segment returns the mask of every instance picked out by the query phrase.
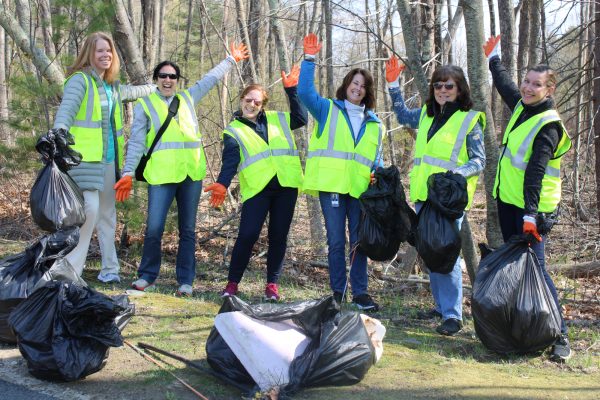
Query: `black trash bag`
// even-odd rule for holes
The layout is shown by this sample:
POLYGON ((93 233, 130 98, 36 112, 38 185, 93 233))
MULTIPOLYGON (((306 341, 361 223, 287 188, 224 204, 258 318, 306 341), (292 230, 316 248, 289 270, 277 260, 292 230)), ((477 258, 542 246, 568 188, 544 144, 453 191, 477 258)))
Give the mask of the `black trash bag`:
MULTIPOLYGON (((270 304, 248 305, 236 297, 227 297, 219 313, 236 311, 240 311, 248 316, 259 320, 279 322, 291 322, 312 340, 302 354, 293 360, 290 366, 290 381, 281 393, 292 397, 300 388, 327 385, 348 385, 360 382, 376 359, 375 350, 359 313, 348 313, 340 314, 340 308, 330 295, 318 299, 282 305, 270 304)), ((214 326, 206 344, 207 360, 211 368, 241 382, 253 384, 253 380, 218 332, 214 326)))
POLYGON ((476 332, 482 343, 489 349, 499 353, 508 354, 514 353, 521 354, 545 349, 557 340, 561 331, 561 315, 544 278, 542 270, 536 255, 528 244, 537 241, 532 235, 516 235, 480 262, 473 288, 471 308, 476 332))
POLYGON ((17 343, 17 338, 9 327, 8 319, 13 310, 26 298, 39 288, 52 280, 74 281, 81 285, 86 285, 70 264, 64 257, 76 246, 79 240, 79 227, 71 227, 49 235, 45 235, 29 246, 23 252, 8 258, 0 262, 0 341, 11 343, 17 343))
POLYGON ((466 207, 469 201, 467 187, 467 182, 464 176, 454 173, 451 170, 430 175, 427 182, 428 192, 428 199, 436 209, 443 213, 448 218, 455 220, 461 218, 466 207))
POLYGON ((447 274, 453 271, 456 262, 460 254, 462 242, 459 230, 455 220, 445 217, 443 213, 438 210, 427 200, 420 211, 420 217, 416 232, 415 248, 429 270, 434 273, 447 274))
POLYGON ((123 310, 115 319, 115 323, 119 331, 122 332, 131 319, 135 314, 135 304, 129 300, 128 295, 118 295, 114 296, 110 296, 123 310))
POLYGON ((416 214, 406 201, 404 189, 400 179, 400 174, 397 167, 393 165, 387 168, 378 168, 374 174, 377 179, 376 183, 369 186, 367 190, 361 194, 358 200, 360 207, 363 212, 359 228, 358 251, 376 261, 385 261, 395 258, 401 242, 406 241, 411 228, 417 221, 416 214))
POLYGON ((36 148, 43 157, 44 166, 40 171, 30 193, 30 206, 32 218, 40 228, 46 231, 53 232, 61 228, 75 225, 81 227, 85 221, 84 199, 82 191, 69 175, 67 171, 80 164, 82 158, 81 154, 69 147, 74 144, 73 136, 67 131, 63 129, 49 131, 38 139, 36 148))
POLYGON ((493 248, 486 243, 480 243, 479 242, 478 247, 480 250, 481 256, 481 260, 482 260, 489 255, 495 250, 497 249, 493 248))
POLYGON ((114 319, 126 310, 113 299, 88 287, 83 287, 71 282, 52 282, 36 291, 19 305, 10 316, 9 323, 17 334, 19 351, 27 361, 29 373, 37 378, 55 381, 74 381, 99 371, 103 368, 107 361, 109 347, 120 347, 124 342, 114 319))
POLYGON ((41 136, 35 146, 37 151, 43 156, 44 163, 54 160, 60 169, 65 173, 82 162, 82 155, 71 147, 69 147, 75 144, 73 135, 66 130, 61 128, 62 129, 51 129, 46 134, 41 136))

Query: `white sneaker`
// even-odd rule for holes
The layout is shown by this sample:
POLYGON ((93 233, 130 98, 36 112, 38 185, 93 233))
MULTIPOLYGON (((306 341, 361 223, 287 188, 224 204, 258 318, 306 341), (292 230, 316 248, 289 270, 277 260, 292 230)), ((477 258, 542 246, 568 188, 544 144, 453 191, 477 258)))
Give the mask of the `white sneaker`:
POLYGON ((120 277, 117 275, 119 274, 109 273, 103 276, 101 272, 98 276, 98 280, 99 280, 105 283, 110 283, 112 282, 121 283, 120 277))
POLYGON ((191 296, 193 293, 193 288, 192 286, 187 284, 184 284, 180 286, 177 292, 177 295, 182 295, 191 296))

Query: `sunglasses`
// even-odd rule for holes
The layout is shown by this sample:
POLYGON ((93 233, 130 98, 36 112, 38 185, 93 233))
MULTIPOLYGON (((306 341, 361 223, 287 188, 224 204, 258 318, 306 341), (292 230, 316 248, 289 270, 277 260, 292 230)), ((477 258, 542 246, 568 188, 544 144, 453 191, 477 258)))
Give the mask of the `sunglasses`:
POLYGON ((453 83, 443 83, 437 82, 432 84, 435 90, 441 90, 444 85, 447 90, 452 90, 455 86, 455 84, 453 83))
POLYGON ((176 74, 158 73, 158 78, 162 79, 166 79, 167 77, 171 79, 172 80, 177 80, 178 78, 177 74, 176 74))
POLYGON ((258 107, 262 106, 263 102, 264 101, 259 101, 255 99, 247 97, 244 97, 244 100, 246 104, 251 104, 253 102, 258 107))

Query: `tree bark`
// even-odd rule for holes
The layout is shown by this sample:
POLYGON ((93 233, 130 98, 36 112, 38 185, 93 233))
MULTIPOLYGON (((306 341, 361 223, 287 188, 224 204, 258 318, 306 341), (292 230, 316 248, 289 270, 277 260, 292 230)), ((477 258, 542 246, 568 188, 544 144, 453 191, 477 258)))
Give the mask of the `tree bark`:
MULTIPOLYGON (((421 19, 422 28, 421 33, 422 37, 421 41, 422 51, 422 62, 426 62, 432 58, 435 55, 434 46, 435 39, 434 30, 435 13, 434 0, 422 0, 421 5, 422 11, 421 15, 422 21, 421 19)), ((427 67, 425 71, 425 75, 429 80, 436 66, 432 64, 427 67)))
POLYGON ((249 56, 248 61, 250 65, 251 78, 253 82, 258 82, 258 76, 257 76, 252 45, 246 24, 246 20, 245 16, 246 14, 242 0, 236 0, 237 16, 238 22, 240 26, 244 43, 247 47, 249 56))
POLYGON ((160 31, 160 12, 161 0, 154 0, 152 7, 152 29, 151 48, 149 69, 153 69, 156 64, 157 64, 156 59, 158 52, 158 46, 159 38, 165 34, 160 31))
MULTIPOLYGON (((500 42, 501 44, 501 59, 503 64, 510 75, 513 82, 517 82, 516 61, 516 49, 515 45, 516 41, 516 30, 514 10, 512 0, 498 0, 500 31, 502 33, 500 42)), ((503 102, 503 114, 501 126, 501 132, 504 133, 513 112, 503 102)))
POLYGON ((326 58, 325 62, 327 66, 326 69, 326 83, 328 91, 327 98, 335 98, 335 90, 333 82, 333 51, 332 28, 332 9, 331 0, 323 0, 323 8, 325 20, 326 49, 325 50, 326 58))
POLYGON ((143 23, 142 34, 142 51, 144 63, 146 69, 150 69, 152 67, 151 63, 152 59, 151 50, 152 52, 152 36, 153 32, 152 27, 152 11, 154 0, 141 0, 142 10, 142 19, 143 23))
POLYGON ((549 273, 561 274, 562 275, 569 278, 586 278, 591 277, 600 276, 600 262, 595 261, 578 264, 554 264, 546 265, 546 268, 549 273))
POLYGON ((116 0, 110 0, 114 10, 113 29, 113 35, 116 45, 119 49, 123 57, 124 65, 130 81, 134 84, 145 84, 150 83, 150 78, 145 67, 141 52, 131 25, 127 11, 122 1, 116 0))
POLYGON ((183 80, 183 87, 179 89, 188 88, 189 78, 186 76, 189 75, 188 65, 190 50, 190 41, 192 25, 193 18, 194 0, 189 0, 188 7, 187 23, 186 32, 186 36, 184 44, 183 65, 183 74, 185 77, 183 80))
MULTIPOLYGON (((0 28, 0 120, 2 123, 7 120, 8 116, 8 100, 7 96, 6 85, 5 54, 6 41, 5 40, 5 32, 3 28, 0 28)), ((7 133, 7 143, 9 147, 12 146, 12 138, 10 134, 11 133, 7 133)), ((3 125, 1 130, 5 130, 3 125)))
POLYGON ((159 28, 160 34, 158 38, 158 62, 161 62, 165 60, 164 51, 164 38, 166 34, 165 31, 165 20, 166 4, 166 0, 160 0, 159 28))
MULTIPOLYGON (((594 106, 594 110, 600 109, 600 60, 597 55, 600 55, 600 40, 595 40, 594 51, 596 55, 594 58, 594 79, 593 92, 594 98, 593 102, 594 106)), ((596 139, 600 136, 600 113, 596 112, 594 118, 594 137, 595 159, 595 169, 596 187, 600 189, 600 140, 596 139)), ((600 2, 595 2, 595 39, 600 38, 600 2)), ((596 190, 596 194, 598 215, 600 216, 600 190, 596 190)))
POLYGON ((33 58, 33 61, 41 73, 49 82, 58 86, 62 89, 62 85, 65 79, 62 71, 58 68, 57 64, 52 62, 46 55, 42 49, 31 45, 29 37, 19 24, 14 16, 4 7, 0 7, 0 24, 21 50, 26 54, 33 58))
POLYGON ((479 263, 480 260, 474 243, 472 233, 468 219, 466 214, 463 219, 460 232, 462 244, 462 253, 467 269, 470 280, 471 285, 473 285, 475 281, 475 278, 479 263))
POLYGON ((531 0, 529 12, 530 27, 529 38, 529 44, 528 69, 533 67, 537 65, 539 59, 538 55, 539 51, 538 49, 539 45, 540 31, 540 19, 541 15, 540 11, 541 2, 542 0, 531 0))
POLYGON ((287 53, 287 45, 283 30, 281 26, 280 21, 277 17, 277 15, 279 8, 279 0, 268 0, 270 11, 270 22, 273 28, 275 42, 277 50, 279 61, 280 69, 289 72, 290 68, 289 57, 287 53))
POLYGON ((496 200, 492 197, 498 161, 498 147, 494 122, 491 112, 487 67, 487 60, 482 50, 484 43, 483 9, 482 0, 461 0, 458 4, 462 6, 464 12, 467 46, 468 73, 472 95, 475 104, 474 109, 486 113, 486 124, 484 132, 484 138, 486 154, 486 163, 484 171, 484 181, 486 193, 487 213, 487 224, 486 235, 490 246, 498 247, 504 242, 501 234, 496 200))
POLYGON ((523 0, 520 13, 519 27, 517 61, 517 73, 518 77, 517 84, 521 83, 526 72, 529 47, 529 40, 530 18, 529 12, 531 0, 523 0))
MULTIPOLYGON (((222 80, 222 84, 220 96, 220 100, 222 121, 222 125, 223 129, 227 126, 228 117, 226 104, 227 104, 228 81, 228 77, 229 73, 226 73, 222 80)), ((230 0, 225 0, 223 6, 222 18, 221 29, 222 38, 225 43, 228 43, 227 28, 228 19, 229 13, 229 8, 230 0)), ((223 59, 228 56, 227 50, 225 50, 223 59)))
POLYGON ((41 21, 42 27, 42 31, 44 42, 44 46, 46 54, 49 58, 54 59, 56 55, 54 44, 52 38, 52 22, 50 8, 50 4, 49 0, 39 0, 39 16, 41 21))

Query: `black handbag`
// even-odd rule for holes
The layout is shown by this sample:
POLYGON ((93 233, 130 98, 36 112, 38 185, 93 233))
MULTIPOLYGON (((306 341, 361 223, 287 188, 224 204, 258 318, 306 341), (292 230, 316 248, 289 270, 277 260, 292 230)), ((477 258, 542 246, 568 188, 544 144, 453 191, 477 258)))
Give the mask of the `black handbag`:
POLYGON ((147 182, 143 174, 147 164, 150 158, 155 147, 165 131, 169 125, 172 119, 177 113, 179 105, 179 98, 175 95, 168 109, 168 115, 165 121, 162 125, 157 133, 149 150, 147 154, 143 155, 135 171, 135 177, 137 181, 142 182, 147 182))

